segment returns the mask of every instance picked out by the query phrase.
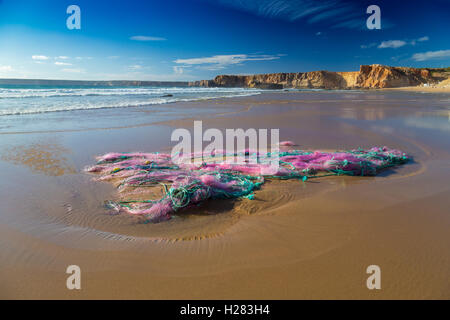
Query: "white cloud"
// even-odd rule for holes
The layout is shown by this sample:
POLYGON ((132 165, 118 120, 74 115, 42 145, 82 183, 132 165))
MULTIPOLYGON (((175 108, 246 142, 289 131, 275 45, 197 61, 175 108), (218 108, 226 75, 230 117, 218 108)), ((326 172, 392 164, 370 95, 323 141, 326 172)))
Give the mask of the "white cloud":
POLYGON ((7 65, 0 65, 0 77, 1 75, 5 76, 5 75, 9 76, 9 73, 13 72, 14 70, 11 66, 7 65))
POLYGON ((429 39, 429 37, 428 36, 424 36, 413 40, 409 43, 414 46, 415 44, 416 46, 416 42, 421 42, 428 41, 429 39))
MULTIPOLYGON (((344 0, 323 0, 319 1, 309 0, 239 0, 215 0, 214 2, 240 10, 252 13, 256 15, 271 18, 275 18, 290 21, 295 21, 301 19, 306 19, 308 23, 320 23, 327 24, 335 28, 351 28, 362 29, 365 25, 365 11, 361 10, 357 4, 344 0)), ((382 22, 387 25, 386 19, 382 22)))
POLYGON ((450 58, 450 50, 439 50, 437 51, 430 51, 423 53, 417 53, 412 56, 412 59, 416 61, 424 61, 434 59, 450 58))
POLYGON ((129 69, 134 70, 139 70, 143 68, 141 65, 135 64, 137 65, 133 65, 129 66, 129 69))
POLYGON ((55 59, 66 60, 70 58, 66 56, 57 56, 59 57, 55 57, 55 59))
POLYGON ((61 70, 62 72, 73 73, 85 73, 85 70, 84 69, 70 68, 66 68, 61 70))
MULTIPOLYGON (((424 36, 417 39, 414 39, 410 41, 404 40, 393 40, 385 41, 381 42, 378 46, 378 48, 394 48, 394 49, 402 47, 406 45, 410 45, 414 46, 417 42, 421 42, 428 41, 430 37, 426 36, 424 36)), ((367 46, 362 45, 361 48, 368 48, 371 46, 369 45, 365 45, 367 46)))
POLYGON ((49 58, 49 57, 42 55, 33 55, 32 58, 33 60, 37 60, 41 61, 44 60, 48 60, 49 58))
POLYGON ((379 46, 378 44, 378 48, 399 48, 406 45, 407 43, 406 41, 400 40, 391 40, 387 41, 383 41, 379 46))
POLYGON ((183 74, 184 72, 184 71, 183 67, 177 66, 173 66, 173 70, 175 74, 183 74))
POLYGON ((0 72, 8 72, 13 71, 13 68, 12 67, 8 65, 3 65, 5 66, 0 66, 0 72))
POLYGON ((57 61, 56 60, 55 65, 64 66, 69 66, 73 64, 64 62, 57 61))
POLYGON ((180 64, 191 65, 195 65, 199 66, 204 65, 203 68, 210 70, 216 70, 225 68, 226 66, 239 64, 248 61, 266 61, 279 59, 281 55, 257 55, 237 54, 232 55, 217 55, 209 57, 194 58, 186 59, 178 59, 173 62, 180 64))
POLYGON ((139 41, 163 41, 168 40, 162 37, 147 36, 137 35, 139 36, 134 36, 130 37, 130 40, 139 41))

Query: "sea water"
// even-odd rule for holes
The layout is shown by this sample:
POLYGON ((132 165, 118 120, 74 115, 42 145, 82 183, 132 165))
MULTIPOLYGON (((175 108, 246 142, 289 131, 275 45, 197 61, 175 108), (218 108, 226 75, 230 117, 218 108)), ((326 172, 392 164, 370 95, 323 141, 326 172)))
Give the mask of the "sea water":
POLYGON ((188 87, 105 87, 101 88, 97 87, 58 87, 24 86, 20 87, 14 86, 0 86, 0 116, 68 111, 113 108, 135 107, 158 104, 164 104, 182 101, 189 101, 229 97, 245 96, 258 94, 262 90, 239 88, 210 88, 188 87))
POLYGON ((194 101, 249 96, 259 94, 264 90, 240 88, 212 88, 190 87, 110 87, 42 86, 32 85, 22 86, 0 85, 0 133, 65 131, 69 128, 82 130, 117 127, 127 124, 140 125, 182 118, 188 115, 192 116, 218 111, 218 108, 205 108, 191 107, 189 102, 194 101), (186 102, 181 104, 174 102, 186 102))

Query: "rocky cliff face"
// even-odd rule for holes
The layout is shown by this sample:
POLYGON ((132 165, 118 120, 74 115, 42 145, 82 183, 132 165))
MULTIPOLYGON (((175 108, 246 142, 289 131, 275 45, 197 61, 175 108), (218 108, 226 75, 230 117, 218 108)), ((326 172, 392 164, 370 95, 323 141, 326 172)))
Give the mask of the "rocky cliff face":
POLYGON ((188 83, 191 86, 220 87, 241 87, 270 89, 293 88, 343 89, 364 88, 383 88, 409 86, 419 85, 425 83, 432 83, 436 82, 429 69, 421 69, 398 67, 393 67, 378 65, 361 65, 360 71, 350 72, 341 72, 319 71, 300 73, 283 73, 248 75, 219 75, 213 80, 205 80, 188 83))
POLYGON ((357 86, 363 88, 384 88, 395 87, 416 86, 425 83, 434 82, 429 69, 421 69, 398 67, 388 67, 379 65, 363 66, 360 67, 360 71, 356 83, 357 86))

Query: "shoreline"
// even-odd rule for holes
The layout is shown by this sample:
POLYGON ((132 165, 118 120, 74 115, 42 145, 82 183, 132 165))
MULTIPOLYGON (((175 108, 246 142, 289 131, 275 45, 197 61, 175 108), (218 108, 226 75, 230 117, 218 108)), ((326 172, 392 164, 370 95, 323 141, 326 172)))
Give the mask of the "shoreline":
POLYGON ((440 87, 432 86, 428 87, 420 86, 413 86, 409 87, 404 87, 390 88, 376 89, 374 90, 385 91, 397 91, 416 92, 437 93, 450 93, 450 86, 444 87, 440 87))

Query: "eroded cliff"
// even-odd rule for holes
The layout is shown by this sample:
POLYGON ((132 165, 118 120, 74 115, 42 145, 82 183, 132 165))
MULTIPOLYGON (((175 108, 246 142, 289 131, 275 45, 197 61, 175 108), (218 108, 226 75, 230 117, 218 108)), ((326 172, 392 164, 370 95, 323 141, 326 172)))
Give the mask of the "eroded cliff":
POLYGON ((211 80, 205 80, 188 83, 192 86, 217 87, 240 87, 272 89, 291 88, 343 89, 376 88, 388 88, 395 87, 414 86, 427 83, 435 83, 439 81, 429 69, 421 69, 401 67, 392 67, 380 65, 361 65, 359 71, 349 72, 318 71, 299 73, 282 73, 247 75, 220 75, 211 80))

